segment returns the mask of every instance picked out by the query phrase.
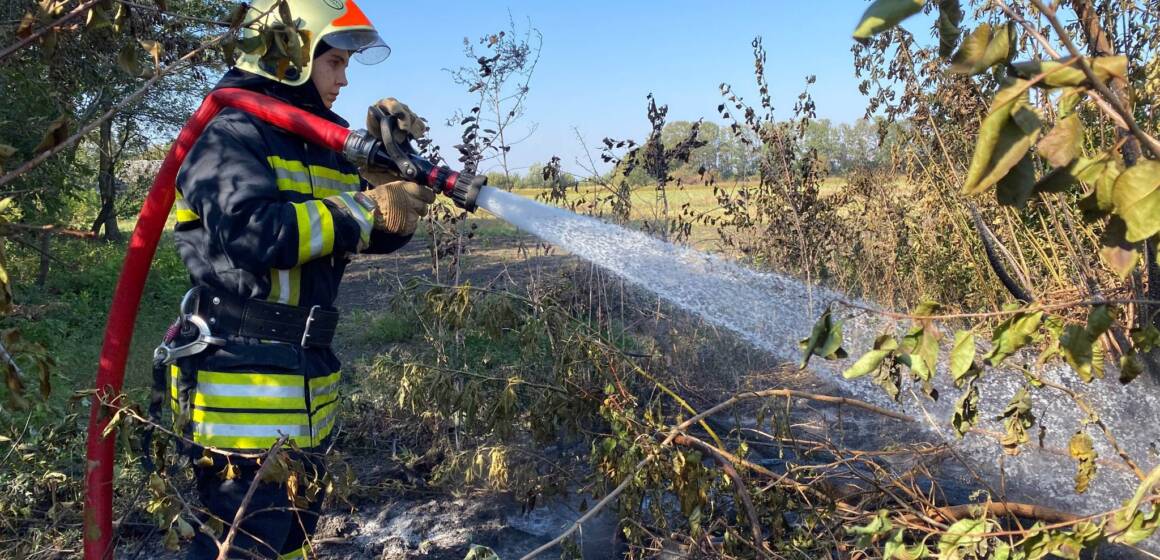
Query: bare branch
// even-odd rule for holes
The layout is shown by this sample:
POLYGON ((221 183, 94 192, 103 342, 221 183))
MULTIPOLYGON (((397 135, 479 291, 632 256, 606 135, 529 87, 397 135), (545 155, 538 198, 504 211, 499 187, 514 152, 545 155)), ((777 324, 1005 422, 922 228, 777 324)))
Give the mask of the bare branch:
POLYGON ((279 452, 288 439, 287 435, 282 435, 265 455, 261 461, 261 465, 247 491, 235 515, 228 533, 225 539, 220 545, 217 560, 227 560, 234 541, 249 504, 257 488, 262 482, 263 477, 271 466, 277 462, 271 459, 279 452))

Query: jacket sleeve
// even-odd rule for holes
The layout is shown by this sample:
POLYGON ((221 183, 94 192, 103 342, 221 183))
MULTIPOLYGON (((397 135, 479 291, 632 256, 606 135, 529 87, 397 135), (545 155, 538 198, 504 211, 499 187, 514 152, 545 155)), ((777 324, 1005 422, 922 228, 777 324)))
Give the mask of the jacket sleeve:
MULTIPOLYGON (((361 252, 364 254, 387 254, 392 253, 400 249, 404 246, 412 239, 413 235, 402 236, 383 231, 378 229, 375 229, 371 232, 369 246, 361 252)), ((365 191, 373 189, 373 185, 364 178, 362 180, 362 190, 365 191)))
POLYGON ((355 252, 364 236, 369 235, 370 226, 350 213, 342 200, 312 200, 300 203, 287 202, 279 191, 276 178, 264 152, 266 143, 249 116, 235 110, 225 110, 212 121, 192 148, 178 176, 177 184, 186 204, 200 216, 212 239, 220 244, 223 251, 236 266, 252 270, 267 268, 290 269, 337 252, 355 252))

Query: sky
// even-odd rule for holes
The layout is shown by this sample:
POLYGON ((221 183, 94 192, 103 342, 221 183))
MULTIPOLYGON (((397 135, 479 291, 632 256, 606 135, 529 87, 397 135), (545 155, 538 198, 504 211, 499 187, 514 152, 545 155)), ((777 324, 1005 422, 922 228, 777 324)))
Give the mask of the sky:
POLYGON ((558 0, 454 1, 436 3, 363 0, 360 5, 392 48, 391 58, 376 66, 351 65, 348 85, 334 109, 357 126, 365 121, 366 107, 381 97, 396 97, 430 122, 430 134, 445 156, 458 156, 452 146, 459 143, 460 129, 444 125, 456 109, 469 109, 476 97, 455 84, 446 69, 474 63, 463 55, 463 38, 476 39, 508 28, 509 14, 521 29, 529 23, 544 35, 541 56, 530 86, 526 116, 514 127, 517 134, 536 124, 535 134, 511 150, 511 165, 518 170, 559 155, 565 170, 583 173, 576 161, 588 162, 575 133, 577 129, 591 147, 606 137, 641 140, 649 130, 646 95, 653 92, 659 103, 669 105, 669 120, 718 120, 716 108, 723 100, 718 86, 725 81, 747 100, 757 102, 751 41, 760 34, 767 51, 766 75, 771 85, 776 117, 787 119, 808 75, 816 75, 818 81, 810 87, 819 117, 847 123, 862 117, 866 104, 853 73, 850 34, 867 4, 860 0, 669 1, 650 2, 636 0, 571 2, 558 0))

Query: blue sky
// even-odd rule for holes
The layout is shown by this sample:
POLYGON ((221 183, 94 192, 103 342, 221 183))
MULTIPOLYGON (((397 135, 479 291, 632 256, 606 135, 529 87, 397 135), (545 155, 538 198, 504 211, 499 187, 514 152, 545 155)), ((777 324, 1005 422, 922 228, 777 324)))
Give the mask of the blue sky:
MULTIPOLYGON (((458 108, 470 108, 473 97, 454 84, 445 69, 466 64, 461 41, 508 28, 508 11, 520 26, 528 20, 543 33, 543 46, 522 126, 538 123, 534 136, 512 149, 511 160, 518 169, 560 154, 566 169, 578 170, 573 161, 583 153, 572 127, 578 128, 591 147, 605 137, 641 139, 647 132, 646 95, 652 91, 660 103, 668 104, 670 120, 716 119, 720 82, 728 82, 748 100, 756 101, 751 40, 761 34, 768 54, 767 70, 778 118, 787 118, 808 74, 818 76, 811 88, 819 116, 846 123, 862 116, 865 104, 853 75, 850 34, 867 3, 857 0, 708 2, 687 0, 648 2, 630 0, 574 2, 541 0, 422 2, 407 3, 363 0, 360 4, 393 49, 391 57, 378 66, 352 65, 350 81, 334 109, 354 123, 362 123, 367 106, 380 97, 393 96, 407 103, 433 125, 431 135, 448 156, 459 139, 458 127, 445 127, 444 120, 458 108)), ((908 24, 921 37, 920 20, 908 24)))

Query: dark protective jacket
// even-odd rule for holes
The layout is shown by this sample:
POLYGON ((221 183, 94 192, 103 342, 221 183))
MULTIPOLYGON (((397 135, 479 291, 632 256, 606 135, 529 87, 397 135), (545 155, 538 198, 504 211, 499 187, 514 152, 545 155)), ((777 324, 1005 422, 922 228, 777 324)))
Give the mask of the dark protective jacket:
MULTIPOLYGON (((410 239, 372 230, 373 216, 349 195, 367 187, 355 167, 338 154, 314 145, 242 111, 227 108, 213 118, 188 155, 177 176, 176 245, 194 284, 240 299, 258 299, 291 305, 332 309, 349 256, 362 244, 371 252, 386 253, 401 247, 410 239)), ((299 345, 234 339, 227 345, 178 362, 171 369, 171 395, 180 430, 200 446, 240 450, 268 449, 281 434, 289 435, 300 448, 316 447, 331 433, 340 363, 330 348, 304 348, 299 345)), ((347 123, 324 107, 313 85, 290 87, 234 69, 216 87, 240 87, 269 95, 347 127, 347 123)))
MULTIPOLYGON (((178 250, 195 283, 242 298, 257 298, 300 306, 332 306, 350 253, 354 253, 363 234, 370 234, 370 253, 388 253, 402 246, 410 239, 361 228, 358 220, 347 218, 340 193, 365 189, 356 167, 334 152, 320 148, 237 109, 225 109, 209 123, 199 140, 195 143, 178 174, 177 226, 175 234, 178 250)), ((276 97, 344 126, 349 123, 323 106, 311 84, 293 88, 234 69, 227 74, 216 88, 241 87, 276 97)))

